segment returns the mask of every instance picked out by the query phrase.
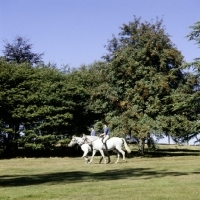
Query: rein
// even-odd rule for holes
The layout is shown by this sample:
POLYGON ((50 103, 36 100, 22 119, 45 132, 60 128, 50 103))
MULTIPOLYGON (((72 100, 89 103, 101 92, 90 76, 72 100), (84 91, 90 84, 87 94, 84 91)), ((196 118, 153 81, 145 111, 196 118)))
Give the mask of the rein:
POLYGON ((88 143, 86 144, 91 144, 95 141, 99 139, 100 138, 97 138, 91 141, 88 141, 87 135, 86 137, 85 135, 84 142, 88 143))

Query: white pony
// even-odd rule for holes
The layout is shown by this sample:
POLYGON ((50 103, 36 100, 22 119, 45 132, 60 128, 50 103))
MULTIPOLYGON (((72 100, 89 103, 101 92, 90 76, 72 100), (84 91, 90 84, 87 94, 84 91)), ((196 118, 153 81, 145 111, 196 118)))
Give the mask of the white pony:
POLYGON ((125 154, 125 153, 122 149, 123 145, 128 153, 132 152, 131 151, 126 142, 125 139, 117 137, 113 137, 107 140, 106 143, 106 148, 105 146, 102 142, 102 138, 100 138, 96 136, 83 135, 82 139, 85 144, 89 144, 92 145, 93 149, 93 151, 91 159, 89 163, 91 163, 93 160, 94 155, 95 157, 96 151, 100 151, 101 154, 104 159, 104 162, 107 163, 104 155, 104 151, 109 151, 111 150, 117 153, 117 161, 114 163, 118 163, 120 155, 121 152, 123 159, 126 163, 125 154))
MULTIPOLYGON (((88 156, 87 156, 89 152, 92 152, 92 149, 90 145, 86 143, 83 143, 83 141, 81 137, 77 137, 73 136, 71 141, 68 145, 68 147, 71 147, 75 145, 76 144, 78 144, 81 148, 84 153, 82 157, 83 158, 85 159, 86 163, 90 163, 89 162, 88 156)), ((108 153, 107 154, 109 163, 110 161, 110 157, 108 153)), ((102 157, 99 162, 100 164, 103 158, 104 157, 102 157)))

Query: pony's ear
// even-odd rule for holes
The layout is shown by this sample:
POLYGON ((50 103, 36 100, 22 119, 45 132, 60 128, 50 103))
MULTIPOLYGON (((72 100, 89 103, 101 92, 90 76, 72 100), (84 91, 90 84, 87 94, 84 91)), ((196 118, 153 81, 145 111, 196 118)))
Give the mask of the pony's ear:
POLYGON ((83 134, 83 138, 85 135, 86 134, 83 134))

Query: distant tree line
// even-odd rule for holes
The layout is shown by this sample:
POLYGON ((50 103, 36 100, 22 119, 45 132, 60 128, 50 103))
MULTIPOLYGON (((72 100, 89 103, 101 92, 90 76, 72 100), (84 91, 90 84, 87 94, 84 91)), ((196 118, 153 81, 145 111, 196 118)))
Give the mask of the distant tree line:
MULTIPOLYGON (((89 133, 88 126, 93 123, 97 132, 101 132, 103 120, 107 122, 111 130, 111 135, 123 137, 127 134, 137 137, 139 141, 139 152, 144 155, 144 145, 146 141, 150 148, 153 147, 151 136, 153 135, 157 137, 170 136, 175 140, 188 141, 199 133, 200 127, 200 58, 195 58, 193 63, 184 62, 182 54, 171 41, 162 24, 162 20, 157 19, 155 23, 141 22, 140 18, 136 18, 128 24, 122 24, 118 37, 114 36, 108 43, 107 48, 108 53, 103 57, 105 61, 98 61, 91 64, 74 69, 59 69, 50 63, 46 65, 42 61, 43 54, 32 53, 32 46, 27 39, 17 36, 12 44, 6 41, 0 63, 0 148, 11 154, 20 148, 36 150, 40 149, 49 151, 66 146, 73 134, 79 135, 89 133)), ((200 21, 191 26, 192 32, 187 36, 190 40, 194 40, 200 45, 200 21)))

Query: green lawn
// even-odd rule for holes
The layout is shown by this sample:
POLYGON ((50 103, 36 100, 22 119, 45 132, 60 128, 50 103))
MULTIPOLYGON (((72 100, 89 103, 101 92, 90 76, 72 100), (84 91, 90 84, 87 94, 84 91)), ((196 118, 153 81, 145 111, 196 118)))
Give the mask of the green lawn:
POLYGON ((150 199, 159 200, 200 200, 200 156, 168 156, 152 158, 153 157, 135 157, 127 158, 128 162, 124 163, 121 158, 118 164, 114 164, 116 157, 112 155, 110 164, 98 164, 100 156, 96 156, 92 164, 85 164, 83 158, 36 158, 22 158, 6 160, 0 160, 0 200, 17 199, 21 200, 34 199, 50 200, 77 199, 85 200, 94 199, 106 199, 111 200, 122 199, 146 200, 150 199))

